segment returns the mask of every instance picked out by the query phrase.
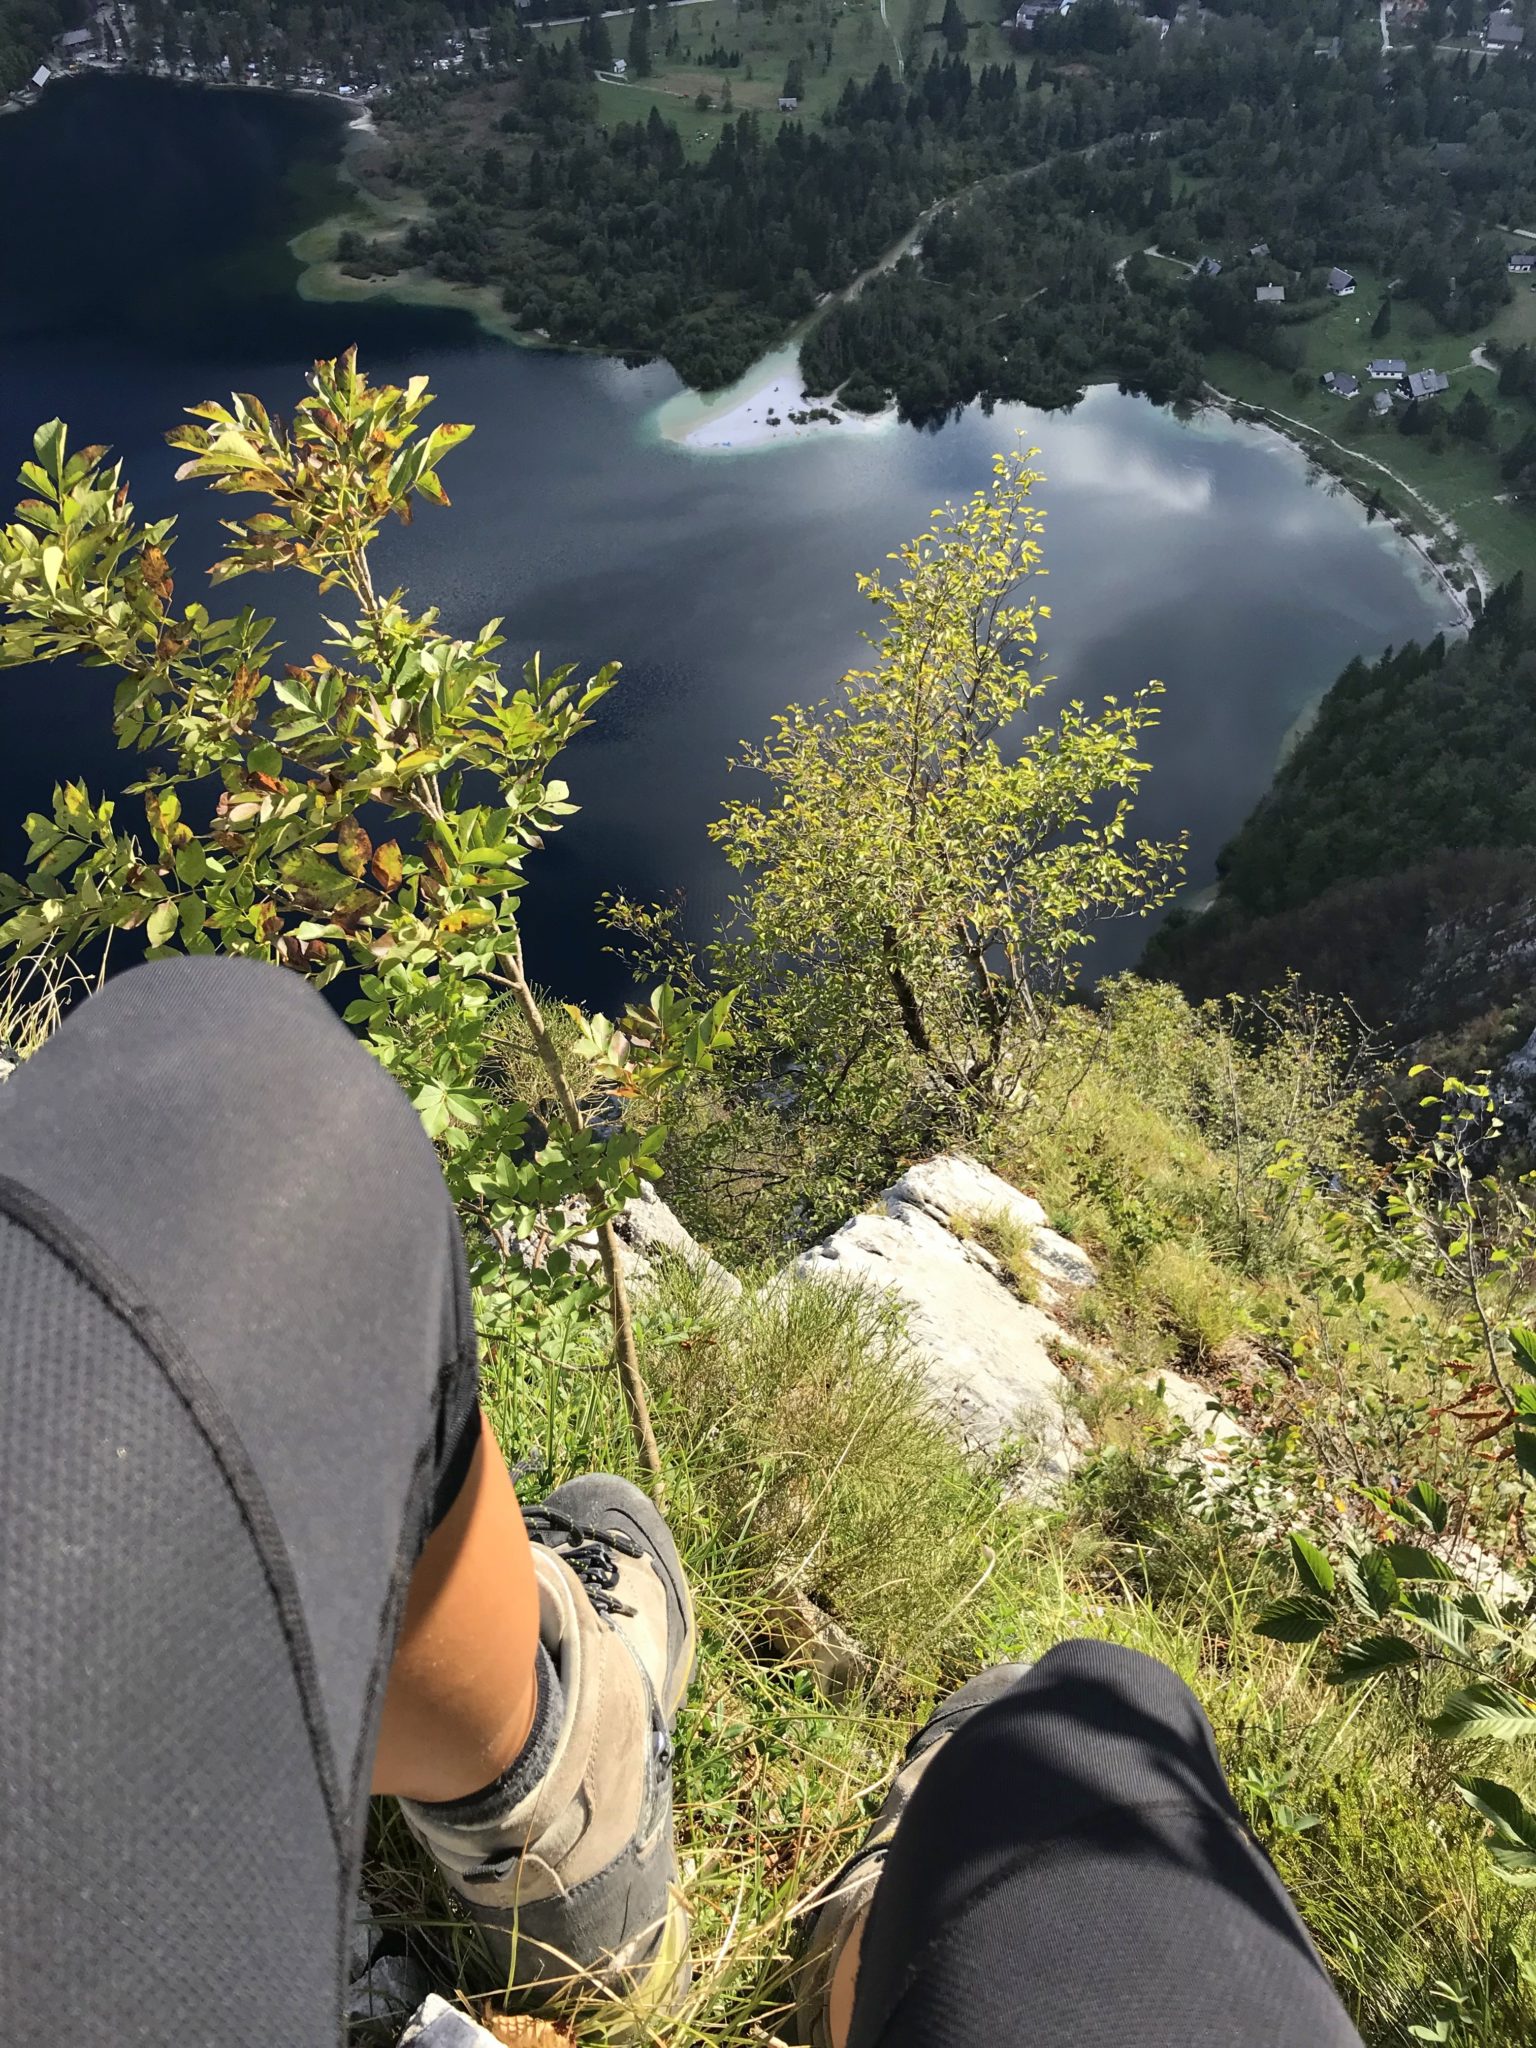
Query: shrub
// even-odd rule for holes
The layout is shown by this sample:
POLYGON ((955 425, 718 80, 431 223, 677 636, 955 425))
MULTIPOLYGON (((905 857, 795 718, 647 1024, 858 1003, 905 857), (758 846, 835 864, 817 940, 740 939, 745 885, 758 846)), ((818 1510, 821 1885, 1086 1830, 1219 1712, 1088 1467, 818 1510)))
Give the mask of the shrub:
MULTIPOLYGON (((414 499, 447 504, 437 468, 470 427, 418 428, 428 384, 372 389, 350 355, 318 366, 288 425, 250 397, 201 406, 169 439, 189 456, 179 473, 264 506, 225 525, 227 548, 210 581, 294 567, 345 598, 354 618, 331 624, 329 651, 278 669, 268 621, 174 602, 171 520, 139 524, 120 473, 98 446, 70 454, 62 422, 42 426, 21 477, 31 493, 0 533, 0 667, 77 655, 116 674, 112 719, 121 744, 146 756, 145 775, 126 792, 141 804, 143 835, 75 782, 56 789, 51 813, 28 818, 28 876, 0 878, 0 950, 103 967, 117 931, 139 932, 150 954, 233 952, 277 962, 324 985, 345 974, 354 993, 346 1015, 410 1094, 437 1143, 487 1309, 536 1343, 550 1321, 591 1310, 601 1291, 569 1254, 569 1239, 596 1224, 621 1369, 649 1466, 656 1467, 608 1219, 655 1167, 661 1133, 585 1115, 524 970, 516 915, 526 855, 574 809, 550 767, 617 677, 611 665, 585 683, 529 660, 515 689, 501 680, 495 624, 464 641, 374 586, 370 550, 387 517, 409 520, 414 499), (534 1126, 526 1100, 486 1085, 482 1061, 511 1004, 545 1077, 555 1110, 534 1126)), ((706 1065, 723 1032, 724 1004, 697 1019, 661 990, 618 1031, 602 1017, 581 1021, 574 1041, 601 1094, 644 1092, 684 1060, 706 1065)))

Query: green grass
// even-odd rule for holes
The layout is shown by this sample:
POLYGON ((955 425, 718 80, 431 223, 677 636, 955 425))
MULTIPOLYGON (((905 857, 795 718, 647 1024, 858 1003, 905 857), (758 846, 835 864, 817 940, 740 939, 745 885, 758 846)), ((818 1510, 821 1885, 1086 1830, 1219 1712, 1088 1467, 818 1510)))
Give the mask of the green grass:
MULTIPOLYGON (((1233 351, 1213 351, 1206 361, 1209 380, 1226 394, 1285 416, 1280 423, 1297 420, 1343 447, 1322 450, 1325 466, 1334 467, 1367 495, 1378 488, 1390 508, 1421 528, 1427 524, 1423 506, 1394 485, 1376 464, 1402 478, 1434 511, 1451 520, 1495 582, 1536 563, 1536 518, 1524 507, 1500 501, 1505 488, 1498 466, 1498 450, 1533 423, 1529 408, 1499 401, 1494 376, 1469 365, 1463 340, 1461 364, 1452 363, 1446 350, 1416 350, 1392 334, 1359 355, 1360 366, 1375 352, 1420 357, 1452 378, 1448 399, 1453 404, 1465 382, 1475 378, 1481 395, 1496 407, 1492 446, 1482 447, 1450 437, 1440 455, 1431 451, 1426 439, 1401 435, 1393 418, 1352 427, 1349 403, 1333 398, 1316 385, 1297 392, 1290 376, 1233 351)), ((1329 362, 1328 367, 1354 367, 1352 358, 1329 362)))
MULTIPOLYGON (((1317 1681, 1298 1654, 1253 1635, 1251 1618, 1276 1587, 1273 1566, 1236 1536, 1190 1518, 1183 1490, 1135 1451, 1111 1453, 1088 1470, 1059 1514, 1006 1507, 993 1474, 968 1468, 926 1419, 896 1320, 846 1291, 804 1282, 761 1301, 732 1302, 672 1268, 641 1314, 643 1351, 668 1468, 670 1514, 699 1603, 703 1654, 678 1741, 678 1838, 695 1919, 695 1981, 682 2014, 638 2028, 653 2048, 759 2048, 785 2027, 794 1957, 819 1883, 851 1852, 913 1726, 940 1692, 986 1662, 1035 1656, 1067 1636, 1093 1635, 1147 1651, 1177 1668, 1205 1703, 1240 1799, 1296 1896, 1371 2048, 1409 2043, 1405 2028, 1434 2019, 1437 1981, 1482 2005, 1483 2017, 1454 2038, 1463 2048, 1506 2048, 1536 2025, 1536 2001, 1518 1969, 1525 1919, 1519 1896, 1496 1884, 1447 1790, 1448 1760, 1417 1736, 1406 1689, 1347 1699, 1317 1681), (764 1655, 765 1611, 785 1584, 810 1594, 856 1638, 868 1660, 867 1683, 835 1701, 821 1697, 808 1671, 764 1655)), ((593 1467, 633 1469, 621 1408, 599 1350, 580 1341, 564 1357, 529 1366, 492 1354, 487 1402, 509 1452, 543 1451, 544 1485, 593 1467)), ((478 1988, 476 1944, 397 1825, 380 1812, 368 1881, 385 1922, 406 1927, 430 1955, 444 1990, 478 1988)), ((578 2029, 581 2042, 603 2042, 633 2023, 613 2012, 578 2029)))
MULTIPOLYGON (((712 147, 721 125, 720 98, 729 80, 735 114, 750 108, 771 122, 781 119, 776 105, 791 60, 799 57, 805 72, 799 117, 814 120, 832 108, 849 79, 867 80, 882 62, 896 71, 917 29, 921 65, 944 46, 935 32, 940 10, 925 8, 921 0, 888 0, 889 27, 881 18, 878 0, 850 0, 835 9, 827 5, 742 9, 727 0, 706 0, 702 5, 652 9, 652 76, 645 80, 599 85, 599 111, 605 123, 647 118, 652 104, 677 124, 694 154, 712 147), (704 61, 712 47, 742 56, 739 66, 726 68, 704 61), (716 107, 700 114, 693 104, 700 89, 709 93, 716 107), (666 47, 674 32, 681 44, 674 53, 666 47), (696 140, 700 129, 709 137, 705 145, 696 140)), ((973 66, 1018 61, 1010 41, 984 9, 973 22, 966 54, 973 66)), ((616 57, 625 56, 629 20, 621 16, 607 22, 616 57)), ((558 44, 578 33, 564 26, 536 28, 535 33, 558 44)))
POLYGON ((1007 1285, 1019 1299, 1034 1302, 1039 1295, 1039 1275, 1032 1258, 1033 1234, 1014 1215, 1003 1209, 981 1211, 974 1216, 957 1215, 951 1218, 949 1227, 956 1236, 973 1240, 996 1260, 1007 1285))
POLYGON ((705 113, 693 104, 693 96, 668 93, 651 81, 623 84, 600 81, 596 87, 599 116, 605 126, 647 121, 653 108, 680 131, 686 153, 697 160, 709 156, 727 119, 735 119, 735 112, 727 113, 720 106, 718 88, 713 94, 715 105, 705 113))
MULTIPOLYGON (((770 19, 761 9, 741 10, 725 0, 707 0, 703 5, 653 10, 651 39, 653 74, 648 80, 601 90, 604 119, 635 119, 623 106, 630 91, 659 93, 664 116, 669 110, 685 130, 695 96, 702 88, 717 102, 729 80, 736 112, 751 107, 778 120, 777 103, 791 58, 799 57, 805 73, 801 115, 812 118, 833 106, 848 77, 867 78, 883 60, 894 64, 894 46, 880 18, 877 0, 856 0, 841 10, 778 8, 770 19), (742 55, 739 66, 728 68, 704 61, 712 48, 742 55), (681 46, 673 53, 667 46, 675 33, 681 46), (830 61, 825 48, 828 34, 833 44, 830 61)), ((616 57, 624 57, 629 30, 626 16, 607 22, 616 57)), ((556 43, 576 35, 574 28, 554 27, 534 31, 556 43)))
MULTIPOLYGON (((1536 564, 1536 516, 1523 507, 1501 501, 1506 487, 1498 469, 1499 453, 1536 422, 1536 413, 1528 404, 1499 399, 1495 375, 1472 364, 1471 350, 1490 335, 1452 335, 1422 310, 1397 302, 1391 331, 1379 338, 1369 332, 1387 282, 1378 272, 1356 269, 1357 291, 1350 299, 1330 300, 1308 319, 1288 324, 1286 332, 1302 344, 1307 389, 1297 390, 1291 373, 1274 370, 1250 356, 1229 350, 1212 351, 1206 362, 1210 381, 1230 395, 1298 421, 1344 447, 1321 450, 1326 463, 1367 494, 1379 488, 1390 507, 1420 528, 1426 524, 1423 508, 1372 465, 1383 464, 1456 528, 1495 582, 1536 564), (1324 392, 1319 381, 1325 370, 1348 370, 1365 382, 1364 365, 1376 356, 1400 356, 1413 369, 1433 367, 1450 376, 1449 407, 1470 382, 1495 411, 1490 444, 1481 446, 1450 437, 1441 453, 1433 453, 1426 439, 1401 435, 1393 417, 1352 424, 1352 404, 1324 392)), ((1509 345, 1536 338, 1536 293, 1517 285, 1514 299, 1488 330, 1492 338, 1509 345)))
MULTIPOLYGON (((1523 344, 1529 346, 1536 343, 1536 285, 1528 279, 1512 278, 1513 297, 1500 311, 1488 329, 1488 337, 1509 348, 1523 344)), ((1523 242, 1513 245, 1530 251, 1536 249, 1536 243, 1523 242)))

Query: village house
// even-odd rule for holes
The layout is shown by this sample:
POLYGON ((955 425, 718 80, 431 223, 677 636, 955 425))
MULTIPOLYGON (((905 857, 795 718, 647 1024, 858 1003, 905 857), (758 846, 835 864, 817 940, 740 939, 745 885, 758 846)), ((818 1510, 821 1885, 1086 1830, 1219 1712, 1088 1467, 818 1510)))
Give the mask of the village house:
POLYGON ((1360 388, 1358 379, 1352 374, 1344 371, 1330 371, 1323 374, 1322 381, 1325 389, 1337 397, 1348 399, 1357 396, 1360 388))
POLYGON ((1386 416, 1392 412, 1392 399, 1389 393, 1383 392, 1377 392, 1373 397, 1372 402, 1373 410, 1377 416, 1386 416))
POLYGON ((1484 34, 1484 46, 1491 50, 1521 47, 1524 39, 1524 29, 1517 21, 1512 9, 1506 8, 1489 13, 1484 34))
POLYGON ((1434 397, 1449 389, 1449 377, 1432 368, 1408 375, 1406 382, 1408 396, 1414 400, 1426 400, 1434 397))
POLYGON ((1338 267, 1334 267, 1330 272, 1327 282, 1327 289, 1333 295, 1341 297, 1353 295, 1356 289, 1356 281, 1353 275, 1338 267))
POLYGON ((1195 266, 1193 274, 1197 277, 1215 278, 1221 274, 1222 265, 1219 259, 1211 255, 1204 255, 1195 266))
POLYGON ((799 100, 797 96, 791 95, 779 95, 777 104, 780 113, 791 113, 797 111, 799 106, 799 100))
POLYGON ((1507 269, 1510 273, 1523 274, 1536 272, 1536 251, 1515 251, 1510 253, 1507 262, 1507 269))
POLYGON ((1258 304, 1277 304, 1284 303, 1286 295, 1285 286, 1277 284, 1264 284, 1256 288, 1255 299, 1258 304))
POLYGON ((1258 241, 1251 245, 1248 252, 1251 259, 1262 260, 1268 258, 1270 251, 1268 243, 1264 241, 1258 241))
POLYGON ((1367 374, 1374 382, 1401 382, 1407 376, 1407 367, 1405 359, 1374 359, 1367 364, 1367 374))

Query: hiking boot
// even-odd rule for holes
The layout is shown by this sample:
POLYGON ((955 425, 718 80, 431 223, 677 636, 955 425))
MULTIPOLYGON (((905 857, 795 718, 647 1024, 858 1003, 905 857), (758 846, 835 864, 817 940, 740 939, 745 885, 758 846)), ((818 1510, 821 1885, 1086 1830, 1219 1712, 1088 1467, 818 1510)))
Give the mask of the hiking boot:
POLYGON ((833 1880, 814 1923, 806 1951, 795 1973, 795 2039, 809 2048, 832 2048, 831 1994, 834 1975, 851 1942, 860 1942, 889 1845, 922 1775, 943 1745, 980 1711, 1007 1692, 1032 1668, 1026 1663, 1006 1663, 978 1673, 943 1700, 909 1744, 902 1764, 859 1850, 833 1880))
POLYGON ((691 1677, 695 1652, 695 1620, 677 1549, 658 1509, 635 1487, 620 1478, 593 1476, 570 1481, 525 1513, 539 1593, 541 1643, 558 1677, 560 1706, 548 1763, 529 1788, 498 1810, 495 1791, 442 1806, 400 1801, 407 1822, 437 1861, 472 1918, 485 1930, 511 2004, 533 2011, 619 1997, 643 2012, 662 2011, 687 1988, 688 1918, 678 1891, 673 1829, 671 1734, 691 1677))

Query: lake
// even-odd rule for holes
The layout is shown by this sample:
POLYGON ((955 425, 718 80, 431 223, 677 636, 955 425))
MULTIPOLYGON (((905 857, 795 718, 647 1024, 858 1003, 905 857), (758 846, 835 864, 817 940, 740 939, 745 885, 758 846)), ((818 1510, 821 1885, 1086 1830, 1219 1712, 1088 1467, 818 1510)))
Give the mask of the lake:
MULTIPOLYGON (((992 452, 1020 434, 1041 451, 1051 618, 1041 637, 1061 694, 1092 700, 1157 675, 1168 687, 1136 826, 1153 837, 1189 828, 1191 888, 1210 882, 1216 853, 1267 786, 1287 734, 1350 658, 1448 625, 1452 608, 1405 548, 1346 495, 1314 482, 1297 450, 1215 414, 1191 423, 1104 387, 1067 415, 976 408, 936 433, 892 426, 751 450, 692 450, 664 439, 657 414, 680 390, 670 370, 518 349, 482 336, 455 311, 303 302, 284 240, 325 198, 345 116, 321 102, 127 79, 56 83, 36 109, 0 122, 0 472, 15 474, 37 421, 62 414, 76 442, 107 441, 125 458, 140 513, 180 512, 179 595, 215 554, 215 500, 174 481, 163 434, 186 403, 244 388, 283 410, 299 395, 304 364, 355 341, 376 381, 427 372, 447 417, 479 423, 444 471, 454 504, 384 542, 382 571, 463 630, 503 615, 510 659, 623 660, 624 676, 566 770, 582 812, 537 863, 527 909, 531 969, 565 997, 611 1003, 623 983, 592 915, 602 890, 687 897, 692 928, 704 929, 729 885, 704 834, 726 791, 728 755, 788 701, 822 697, 861 655, 859 633, 873 621, 853 582, 928 522, 932 508, 985 482, 992 452)), ((66 772, 115 790, 125 771, 107 733, 108 691, 102 677, 44 672, 4 677, 0 751, 0 864, 20 860, 20 820, 66 772)), ((245 584, 240 593, 313 647, 309 590, 245 584)), ((1100 938, 1095 970, 1130 964, 1148 930, 1134 923, 1100 938)))

